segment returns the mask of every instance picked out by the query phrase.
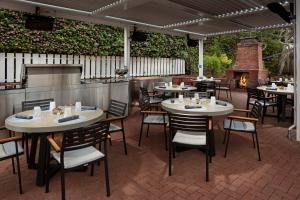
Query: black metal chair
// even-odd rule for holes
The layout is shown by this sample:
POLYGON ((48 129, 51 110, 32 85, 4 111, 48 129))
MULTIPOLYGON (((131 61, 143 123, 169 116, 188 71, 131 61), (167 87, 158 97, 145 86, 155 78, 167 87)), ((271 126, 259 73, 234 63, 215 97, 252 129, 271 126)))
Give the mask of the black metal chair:
MULTIPOLYGON (((38 135, 36 134, 33 136, 29 133, 23 133, 23 137, 25 141, 26 157, 27 163, 30 163, 28 164, 33 165, 38 141, 38 135), (32 142, 31 149, 32 153, 31 160, 33 161, 30 161, 29 150, 29 138, 32 136, 32 142)), ((22 104, 22 111, 33 110, 35 106, 40 106, 41 108, 41 110, 45 110, 49 109, 50 105, 50 102, 54 101, 53 97, 48 99, 46 99, 27 101, 23 101, 22 104)))
MULTIPOLYGON (((124 119, 126 118, 125 114, 126 112, 127 104, 116 100, 110 100, 109 107, 107 111, 105 111, 106 113, 106 121, 110 123, 109 130, 108 134, 110 135, 113 133, 118 132, 122 132, 123 141, 125 154, 127 155, 127 149, 125 133, 124 128, 124 119), (120 122, 120 126, 111 122, 120 122)), ((110 145, 111 143, 111 138, 110 140, 110 145)))
POLYGON ((159 104, 164 100, 158 96, 160 95, 158 95, 148 91, 148 89, 143 87, 140 87, 141 95, 144 98, 149 98, 150 102, 150 104, 159 104))
POLYGON ((192 98, 196 97, 195 96, 195 94, 199 94, 198 95, 200 99, 205 98, 209 98, 210 96, 209 92, 188 92, 184 93, 185 97, 192 98))
POLYGON ((224 82, 226 83, 218 83, 216 87, 216 88, 218 92, 218 98, 219 100, 220 93, 221 91, 225 91, 226 92, 226 96, 228 100, 229 96, 232 101, 231 86, 233 79, 229 79, 224 82))
POLYGON ((266 115, 267 109, 268 107, 272 107, 274 112, 274 107, 276 107, 277 106, 276 97, 272 96, 266 96, 264 92, 264 91, 256 89, 257 88, 247 88, 247 103, 246 108, 248 111, 251 104, 253 106, 256 101, 258 101, 262 106, 262 114, 261 119, 262 125, 264 122, 264 118, 266 115))
POLYGON ((167 135, 166 128, 168 123, 168 119, 167 112, 158 110, 159 108, 157 104, 156 109, 157 110, 153 111, 152 108, 156 106, 150 103, 150 101, 149 97, 143 96, 140 99, 141 114, 142 114, 141 126, 139 138, 139 142, 138 146, 141 146, 142 135, 143 131, 143 126, 146 125, 147 125, 147 138, 148 136, 149 130, 149 126, 152 125, 159 125, 164 127, 165 142, 165 146, 166 150, 168 150, 167 139, 167 135))
POLYGON ((238 132, 249 133, 252 135, 253 146, 255 149, 255 141, 256 139, 256 143, 258 155, 258 160, 260 161, 261 159, 257 130, 256 126, 260 116, 261 116, 262 109, 262 105, 257 101, 255 101, 251 110, 235 109, 235 111, 241 112, 245 112, 247 115, 247 117, 241 116, 234 116, 236 115, 228 116, 224 121, 224 129, 225 131, 223 143, 227 142, 226 143, 225 152, 224 157, 228 156, 227 155, 228 146, 231 132, 234 131, 238 132))
MULTIPOLYGON (((98 161, 103 160, 104 162, 105 175, 106 185, 106 195, 110 197, 110 189, 108 172, 107 153, 107 139, 109 127, 109 122, 99 122, 82 129, 72 130, 64 132, 61 147, 57 144, 53 138, 48 137, 49 143, 55 151, 51 151, 52 157, 57 161, 59 168, 61 176, 61 198, 64 200, 65 198, 65 172, 69 170, 75 169, 82 166, 91 165, 91 170, 90 175, 93 176, 94 172, 94 166, 98 161), (101 143, 104 143, 104 151, 103 153, 95 147, 101 143)), ((50 178, 52 175, 48 167, 46 179, 46 193, 49 192, 49 188, 50 178)))
POLYGON ((206 181, 210 180, 209 179, 209 159, 210 155, 209 154, 210 150, 209 139, 210 130, 212 130, 211 125, 209 121, 209 117, 205 116, 186 115, 180 114, 173 114, 169 113, 170 132, 169 137, 169 177, 172 173, 172 153, 175 154, 175 150, 176 146, 181 146, 191 148, 201 149, 201 148, 205 150, 206 160, 206 181))
POLYGON ((196 86, 197 86, 197 92, 207 92, 211 95, 209 96, 216 96, 216 85, 215 81, 200 81, 202 82, 198 82, 196 86))
MULTIPOLYGON (((22 141, 24 139, 20 136, 13 136, 9 135, 11 136, 7 138, 0 139, 0 161, 5 160, 11 159, 12 160, 13 172, 15 175, 15 168, 14 159, 16 159, 17 167, 17 171, 19 187, 19 193, 21 194, 23 193, 21 176, 20 167, 19 155, 23 154, 24 151, 22 147, 19 143, 18 141, 22 141)), ((4 127, 2 127, 1 126, 0 131, 6 130, 4 127)))

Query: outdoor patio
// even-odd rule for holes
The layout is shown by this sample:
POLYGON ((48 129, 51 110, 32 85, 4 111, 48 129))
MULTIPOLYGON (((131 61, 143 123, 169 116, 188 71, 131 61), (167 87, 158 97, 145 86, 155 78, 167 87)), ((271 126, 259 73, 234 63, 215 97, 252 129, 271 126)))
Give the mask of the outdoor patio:
MULTIPOLYGON (((138 147, 138 137, 140 124, 135 122, 140 121, 139 109, 135 108, 125 122, 125 130, 127 135, 128 155, 124 156, 122 143, 117 136, 113 138, 113 145, 109 147, 109 167, 112 195, 108 198, 105 195, 103 171, 103 165, 95 167, 95 174, 92 178, 88 172, 70 172, 66 176, 67 199, 177 199, 257 199, 275 199, 300 199, 300 171, 299 167, 300 161, 299 143, 286 139, 286 132, 289 122, 278 124, 276 119, 267 117, 264 125, 259 125, 258 132, 262 157, 262 161, 258 163, 256 151, 252 146, 251 136, 238 133, 232 135, 227 158, 224 158, 224 147, 222 143, 224 131, 217 128, 215 123, 216 153, 210 166, 210 181, 205 183, 204 170, 205 161, 204 154, 196 150, 190 150, 185 152, 177 153, 173 166, 174 170, 172 176, 168 177, 168 152, 164 150, 164 142, 162 130, 156 127, 151 127, 148 139, 144 134, 142 146, 138 147)), ((35 186, 35 171, 27 168, 25 158, 21 155, 21 170, 23 181, 24 194, 20 196, 16 191, 17 185, 17 176, 12 174, 11 161, 9 160, 1 163, 0 171, 2 175, 0 180, 1 190, 0 199, 60 199, 60 176, 55 176, 51 182, 49 194, 44 193, 44 187, 40 188, 35 186)), ((233 102, 236 107, 245 107, 246 96, 245 92, 233 92, 233 102)), ((218 123, 222 128, 222 118, 218 123)))

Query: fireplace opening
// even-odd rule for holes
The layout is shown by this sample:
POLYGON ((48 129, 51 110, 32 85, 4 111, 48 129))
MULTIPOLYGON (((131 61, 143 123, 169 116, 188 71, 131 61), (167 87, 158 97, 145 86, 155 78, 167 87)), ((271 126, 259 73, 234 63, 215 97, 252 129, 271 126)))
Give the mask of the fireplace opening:
POLYGON ((236 88, 246 88, 248 84, 249 77, 249 73, 245 72, 234 72, 234 77, 236 78, 234 78, 236 81, 236 88))

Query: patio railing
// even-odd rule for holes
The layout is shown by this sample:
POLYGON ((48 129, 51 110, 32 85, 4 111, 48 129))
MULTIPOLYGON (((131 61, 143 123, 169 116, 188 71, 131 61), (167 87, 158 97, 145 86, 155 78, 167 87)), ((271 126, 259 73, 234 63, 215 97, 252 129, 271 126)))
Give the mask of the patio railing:
MULTIPOLYGON (((20 53, 0 53, 0 82, 20 82, 21 64, 82 64, 83 66, 82 74, 81 78, 84 79, 115 77, 115 70, 119 68, 124 68, 124 58, 119 56, 100 56, 78 55, 50 54, 42 54, 20 53)), ((139 76, 150 76, 173 75, 185 74, 185 61, 181 59, 171 58, 161 58, 139 57, 131 57, 129 69, 130 76, 138 77, 139 76)))

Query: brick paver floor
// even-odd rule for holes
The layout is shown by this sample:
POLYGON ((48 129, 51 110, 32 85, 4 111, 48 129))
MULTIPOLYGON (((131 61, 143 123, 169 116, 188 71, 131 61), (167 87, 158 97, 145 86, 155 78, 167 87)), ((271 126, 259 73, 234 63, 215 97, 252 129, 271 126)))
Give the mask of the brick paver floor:
MULTIPOLYGON (((267 117, 264 125, 259 125, 259 135, 262 158, 261 162, 257 161, 257 151, 253 149, 251 135, 233 134, 231 138, 227 159, 223 157, 224 149, 222 142, 223 137, 222 122, 222 118, 215 119, 216 155, 210 165, 210 181, 205 183, 205 159, 204 154, 196 150, 192 150, 178 153, 173 163, 173 175, 168 177, 167 152, 164 148, 163 128, 151 127, 149 138, 144 135, 141 148, 137 145, 140 122, 138 108, 134 108, 126 121, 126 130, 128 146, 128 156, 124 155, 122 142, 118 134, 113 136, 113 144, 109 149, 109 167, 111 186, 111 197, 107 198, 105 194, 103 165, 95 167, 95 173, 94 177, 89 176, 89 172, 71 172, 66 175, 66 193, 67 199, 134 199, 138 200, 175 199, 179 200, 208 199, 229 199, 234 200, 245 199, 300 199, 300 146, 293 137, 292 141, 288 140, 286 136, 289 122, 279 122, 274 118, 267 117)), ((27 168, 24 156, 21 158, 21 169, 23 181, 24 194, 19 196, 17 186, 17 176, 13 175, 10 161, 2 161, 0 165, 0 199, 28 199, 32 200, 43 199, 60 199, 60 177, 58 173, 51 181, 49 194, 44 193, 44 188, 35 186, 35 171, 27 168)), ((245 108, 245 94, 240 92, 233 92, 233 103, 238 107, 245 108)))

